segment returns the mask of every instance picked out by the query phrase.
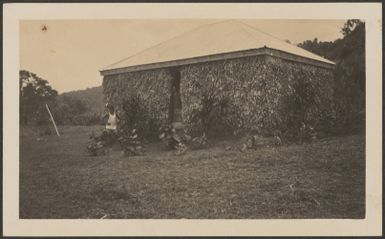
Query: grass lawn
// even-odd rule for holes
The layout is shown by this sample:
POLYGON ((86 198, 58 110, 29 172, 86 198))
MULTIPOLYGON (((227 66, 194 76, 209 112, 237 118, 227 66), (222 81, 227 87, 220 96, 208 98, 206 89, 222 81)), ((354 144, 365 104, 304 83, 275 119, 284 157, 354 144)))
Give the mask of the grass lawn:
POLYGON ((230 141, 217 142, 208 149, 188 152, 182 156, 176 156, 171 152, 163 151, 160 144, 150 144, 146 156, 128 157, 121 154, 119 148, 113 150, 106 156, 90 157, 85 150, 91 130, 100 130, 100 127, 64 126, 60 128, 62 137, 52 136, 39 137, 37 128, 21 127, 20 145, 20 218, 162 218, 219 218, 245 218, 256 219, 279 218, 365 218, 365 139, 363 135, 334 138, 307 144, 267 148, 243 153, 238 151, 226 151, 225 147, 230 141))

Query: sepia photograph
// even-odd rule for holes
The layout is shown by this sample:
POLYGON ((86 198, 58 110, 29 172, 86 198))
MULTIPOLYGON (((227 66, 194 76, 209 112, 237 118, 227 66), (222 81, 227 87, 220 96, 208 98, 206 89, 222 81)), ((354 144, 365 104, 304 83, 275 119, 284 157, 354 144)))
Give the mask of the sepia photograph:
POLYGON ((96 219, 123 218, 196 219, 365 218, 365 22, 358 19, 334 20, 180 20, 92 20, 20 21, 20 218, 91 218, 96 219))
POLYGON ((3 52, 4 121, 3 200, 4 235, 11 236, 323 236, 368 236, 381 234, 382 196, 381 187, 382 163, 381 159, 382 27, 381 4, 354 3, 334 4, 139 4, 27 4, 6 4, 4 11, 3 52))

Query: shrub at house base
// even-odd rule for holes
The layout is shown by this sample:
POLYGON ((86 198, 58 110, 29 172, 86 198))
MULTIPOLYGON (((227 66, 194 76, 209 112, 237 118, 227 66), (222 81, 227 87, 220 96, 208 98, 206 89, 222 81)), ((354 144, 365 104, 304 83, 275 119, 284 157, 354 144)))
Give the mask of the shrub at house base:
POLYGON ((113 144, 118 143, 126 156, 134 156, 143 155, 145 152, 145 147, 137 133, 135 129, 131 130, 120 130, 116 132, 105 130, 102 131, 100 135, 95 135, 94 131, 90 136, 91 142, 87 145, 87 149, 90 155, 90 156, 94 156, 105 155, 107 152, 107 148, 112 146, 113 144))
POLYGON ((119 131, 118 142, 119 140, 120 145, 123 150, 124 154, 128 156, 136 156, 143 155, 145 152, 145 147, 142 141, 138 135, 136 128, 131 130, 123 130, 119 131))
POLYGON ((165 124, 159 128, 159 138, 164 144, 166 150, 176 150, 178 156, 185 153, 187 149, 187 145, 186 144, 191 138, 189 135, 185 134, 183 130, 175 128, 172 124, 165 124))
POLYGON ((208 141, 204 132, 203 135, 193 138, 185 132, 183 128, 179 128, 174 125, 176 124, 167 124, 162 126, 159 130, 160 134, 159 135, 159 139, 161 139, 164 144, 166 150, 176 150, 178 156, 179 155, 183 154, 189 149, 196 150, 203 149, 208 146, 208 141))

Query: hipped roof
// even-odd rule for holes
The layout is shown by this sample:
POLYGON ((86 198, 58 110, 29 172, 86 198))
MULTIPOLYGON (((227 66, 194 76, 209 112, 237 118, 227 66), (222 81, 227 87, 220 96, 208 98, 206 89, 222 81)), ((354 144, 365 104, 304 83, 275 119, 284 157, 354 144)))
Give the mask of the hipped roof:
POLYGON ((119 72, 130 71, 137 69, 142 69, 161 68, 163 63, 168 63, 163 65, 168 66, 179 63, 187 59, 195 59, 194 64, 199 59, 207 61, 207 56, 246 51, 262 49, 273 49, 283 53, 287 53, 303 60, 308 59, 313 62, 317 62, 329 65, 334 65, 335 63, 317 55, 254 28, 242 22, 234 20, 225 21, 204 25, 170 39, 117 62, 101 70, 104 75, 113 73, 118 68, 119 72))

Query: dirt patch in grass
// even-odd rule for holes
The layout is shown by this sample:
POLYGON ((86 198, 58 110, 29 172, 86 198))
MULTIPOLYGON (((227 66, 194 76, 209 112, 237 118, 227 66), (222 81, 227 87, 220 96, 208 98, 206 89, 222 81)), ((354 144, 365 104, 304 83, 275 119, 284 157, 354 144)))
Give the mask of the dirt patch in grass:
POLYGON ((89 157, 85 149, 89 134, 93 130, 98 131, 101 127, 60 127, 62 137, 52 136, 39 137, 35 128, 21 128, 20 143, 20 218, 204 218, 251 218, 365 218, 365 136, 352 136, 330 139, 307 144, 262 149, 243 153, 238 151, 225 151, 225 145, 234 142, 224 141, 215 143, 208 149, 188 152, 181 156, 162 150, 161 144, 150 144, 146 156, 125 157, 118 148, 114 148, 107 156, 89 157))

